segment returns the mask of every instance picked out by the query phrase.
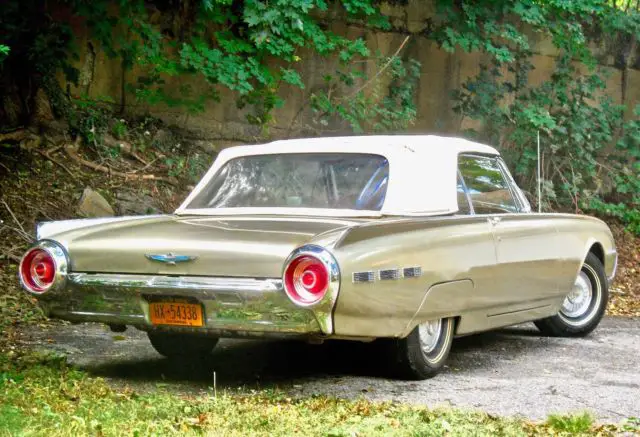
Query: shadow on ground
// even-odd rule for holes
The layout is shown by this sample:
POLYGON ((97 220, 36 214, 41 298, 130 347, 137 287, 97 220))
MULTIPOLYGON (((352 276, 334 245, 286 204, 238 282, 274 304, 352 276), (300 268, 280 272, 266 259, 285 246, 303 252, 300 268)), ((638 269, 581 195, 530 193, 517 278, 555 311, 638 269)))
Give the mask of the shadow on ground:
MULTIPOLYGON (((254 386, 266 387, 287 385, 314 379, 354 376, 374 378, 394 378, 391 368, 392 350, 387 342, 364 343, 341 341, 329 341, 319 346, 293 341, 222 340, 210 357, 204 360, 193 360, 189 356, 180 361, 165 359, 154 352, 130 355, 104 360, 94 360, 77 366, 97 376, 143 382, 185 383, 189 385, 200 385, 204 388, 213 385, 213 372, 215 372, 218 387, 232 389, 241 386, 254 386)), ((531 343, 522 343, 522 336, 539 336, 534 328, 511 328, 503 330, 458 338, 454 343, 445 373, 454 370, 459 374, 472 371, 479 367, 490 366, 492 358, 489 350, 517 354, 523 349, 531 350, 531 343)), ((143 350, 146 336, 135 340, 143 350)))

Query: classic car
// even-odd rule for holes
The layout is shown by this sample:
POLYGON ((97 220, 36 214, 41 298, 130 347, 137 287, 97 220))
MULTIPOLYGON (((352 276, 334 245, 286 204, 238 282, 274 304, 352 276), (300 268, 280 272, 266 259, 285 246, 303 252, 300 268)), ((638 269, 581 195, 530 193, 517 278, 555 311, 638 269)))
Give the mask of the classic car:
POLYGON ((459 138, 417 135, 343 137, 276 141, 268 144, 231 147, 221 151, 206 174, 173 215, 65 220, 38 224, 36 244, 24 255, 19 270, 20 282, 50 316, 75 322, 101 322, 120 332, 130 326, 146 331, 153 347, 162 355, 173 358, 207 356, 221 337, 292 338, 318 343, 328 339, 386 343, 389 361, 400 377, 421 379, 435 375, 444 366, 454 337, 533 320, 545 336, 582 336, 591 332, 602 319, 608 299, 608 286, 616 271, 617 253, 610 229, 601 221, 587 216, 532 212, 527 198, 515 182, 495 148, 459 138))

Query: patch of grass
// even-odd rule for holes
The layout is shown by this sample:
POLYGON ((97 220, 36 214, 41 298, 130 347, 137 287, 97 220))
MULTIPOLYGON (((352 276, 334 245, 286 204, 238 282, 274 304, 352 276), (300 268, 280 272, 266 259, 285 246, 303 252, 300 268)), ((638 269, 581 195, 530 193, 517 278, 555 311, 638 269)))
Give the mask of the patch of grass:
POLYGON ((622 431, 632 433, 636 435, 640 435, 640 417, 630 417, 622 423, 621 427, 622 431))
POLYGON ((571 415, 551 415, 548 417, 547 424, 556 431, 574 434, 586 433, 594 426, 594 418, 587 412, 584 412, 571 415))
POLYGON ((30 354, 11 357, 0 354, 0 435, 156 435, 173 434, 196 435, 207 434, 231 436, 288 436, 292 435, 313 436, 469 436, 527 436, 597 432, 601 435, 611 435, 613 430, 606 428, 592 428, 592 421, 557 418, 547 423, 534 423, 523 420, 497 417, 481 413, 449 409, 431 410, 423 407, 387 402, 381 403, 364 400, 341 400, 323 396, 295 400, 278 391, 259 391, 249 395, 209 392, 195 396, 177 396, 165 388, 151 393, 139 394, 129 389, 114 390, 102 379, 92 377, 68 366, 63 356, 53 354, 39 355, 30 354), (555 428, 558 423, 580 424, 555 428))

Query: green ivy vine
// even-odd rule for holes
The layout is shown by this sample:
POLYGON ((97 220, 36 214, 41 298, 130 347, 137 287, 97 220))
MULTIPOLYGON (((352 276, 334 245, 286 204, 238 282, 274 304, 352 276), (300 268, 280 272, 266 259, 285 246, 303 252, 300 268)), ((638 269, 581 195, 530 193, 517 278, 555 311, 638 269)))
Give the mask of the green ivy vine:
POLYGON ((514 169, 520 185, 532 193, 536 191, 537 135, 541 138, 542 149, 543 207, 550 210, 567 209, 573 212, 588 211, 620 218, 633 232, 640 233, 640 106, 632 114, 625 114, 626 106, 614 103, 605 93, 606 70, 593 47, 606 45, 618 49, 615 65, 625 75, 634 56, 640 34, 640 5, 638 1, 583 0, 578 2, 562 0, 502 0, 474 2, 437 0, 439 18, 433 36, 446 51, 477 51, 487 55, 478 75, 467 80, 453 95, 454 107, 462 122, 473 121, 476 127, 463 130, 465 135, 498 146, 514 169), (545 80, 535 85, 529 79, 534 67, 533 39, 551 40, 557 53, 555 72, 545 80))

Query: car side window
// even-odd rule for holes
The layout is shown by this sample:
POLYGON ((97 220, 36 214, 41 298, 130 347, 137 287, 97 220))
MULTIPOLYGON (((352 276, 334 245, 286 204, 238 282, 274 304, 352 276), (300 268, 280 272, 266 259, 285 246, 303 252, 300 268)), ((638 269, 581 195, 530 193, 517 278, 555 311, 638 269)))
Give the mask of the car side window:
POLYGON ((509 185, 501 168, 498 159, 493 157, 470 155, 461 155, 458 160, 459 171, 467 188, 473 209, 476 214, 510 213, 519 212, 519 209, 509 185))

